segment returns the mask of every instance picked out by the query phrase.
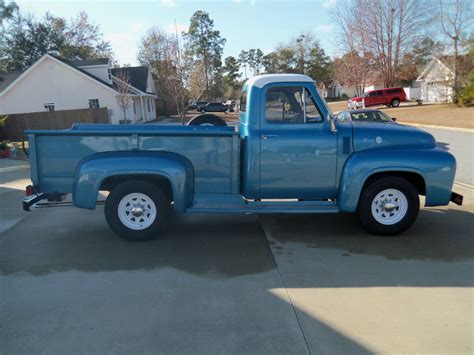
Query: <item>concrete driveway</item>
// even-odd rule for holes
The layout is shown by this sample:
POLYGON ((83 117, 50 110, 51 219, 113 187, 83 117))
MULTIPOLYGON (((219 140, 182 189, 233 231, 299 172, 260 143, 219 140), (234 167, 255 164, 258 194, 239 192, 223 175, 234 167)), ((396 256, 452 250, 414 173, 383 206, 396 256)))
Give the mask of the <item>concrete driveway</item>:
POLYGON ((177 217, 161 239, 145 243, 129 243, 118 238, 106 227, 102 209, 87 211, 70 207, 36 209, 24 218, 19 203, 28 169, 20 168, 1 171, 0 200, 10 208, 1 210, 1 220, 25 219, 0 233, 0 354, 43 353, 53 354, 70 353, 255 353, 270 354, 408 352, 473 353, 473 281, 474 259, 473 190, 461 187, 455 189, 465 195, 466 206, 423 209, 417 222, 411 230, 399 238, 379 238, 367 235, 351 215, 276 216, 230 216, 194 215, 177 217))

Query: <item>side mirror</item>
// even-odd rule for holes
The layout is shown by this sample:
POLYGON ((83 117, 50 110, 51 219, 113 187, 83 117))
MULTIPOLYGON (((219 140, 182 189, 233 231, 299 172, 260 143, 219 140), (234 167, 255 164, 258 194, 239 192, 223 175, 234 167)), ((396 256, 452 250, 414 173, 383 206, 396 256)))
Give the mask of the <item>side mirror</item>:
POLYGON ((392 121, 395 122, 396 120, 396 118, 394 117, 392 117, 392 121))
POLYGON ((329 111, 327 114, 327 120, 329 120, 331 129, 331 132, 336 133, 338 131, 336 127, 334 121, 336 120, 330 116, 329 111))

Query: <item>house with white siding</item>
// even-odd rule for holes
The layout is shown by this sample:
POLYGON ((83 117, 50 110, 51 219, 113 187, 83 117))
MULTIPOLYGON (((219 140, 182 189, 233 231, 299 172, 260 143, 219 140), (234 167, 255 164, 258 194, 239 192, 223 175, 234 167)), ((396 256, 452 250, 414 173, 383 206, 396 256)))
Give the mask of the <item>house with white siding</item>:
POLYGON ((452 102, 453 98, 453 91, 454 73, 450 61, 450 57, 446 57, 440 58, 434 57, 431 61, 425 68, 417 79, 421 87, 421 99, 426 102, 452 102))
POLYGON ((138 122, 156 119, 156 104, 157 94, 150 70, 146 66, 135 67, 113 68, 109 59, 73 60, 67 60, 51 54, 46 54, 24 72, 4 74, 0 74, 0 115, 44 111, 107 107, 110 123, 119 123, 123 118, 124 114, 117 100, 117 82, 119 74, 124 73, 129 80, 128 85, 128 94, 131 98, 130 104, 125 113, 127 120, 138 122))

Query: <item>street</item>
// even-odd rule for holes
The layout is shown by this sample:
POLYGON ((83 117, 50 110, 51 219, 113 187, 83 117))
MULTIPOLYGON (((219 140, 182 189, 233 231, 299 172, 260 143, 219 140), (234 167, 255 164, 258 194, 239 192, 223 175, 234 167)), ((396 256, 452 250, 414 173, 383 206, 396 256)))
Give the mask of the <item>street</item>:
POLYGON ((470 185, 474 185, 474 166, 473 162, 474 146, 474 133, 470 132, 455 130, 439 129, 420 127, 422 129, 432 134, 436 139, 439 146, 451 152, 456 157, 457 165, 456 180, 470 185))
MULTIPOLYGON (((102 205, 95 212, 71 207, 34 209, 30 214, 21 211, 22 188, 28 183, 29 170, 24 161, 0 160, 1 233, 0 238, 0 353, 11 354, 42 353, 52 354, 73 353, 123 354, 128 353, 198 354, 219 353, 303 354, 372 353, 473 353, 473 311, 474 221, 474 189, 456 184, 455 190, 464 195, 464 205, 422 209, 413 227, 400 237, 386 238, 368 235, 351 215, 178 215, 162 237, 153 242, 131 243, 118 238, 106 226, 102 205)), ((472 184, 472 138, 454 131, 433 131, 441 145, 453 152, 458 158, 458 180, 472 184)))

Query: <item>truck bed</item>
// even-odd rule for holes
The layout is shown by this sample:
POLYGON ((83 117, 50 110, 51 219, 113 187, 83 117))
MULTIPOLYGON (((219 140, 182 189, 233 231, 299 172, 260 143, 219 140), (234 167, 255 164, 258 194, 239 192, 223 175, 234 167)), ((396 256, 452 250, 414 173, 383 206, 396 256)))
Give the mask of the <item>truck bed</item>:
POLYGON ((29 138, 31 170, 33 184, 39 187, 40 191, 48 193, 72 193, 75 171, 78 164, 83 158, 95 153, 118 151, 166 151, 180 154, 187 158, 193 165, 195 177, 194 193, 239 193, 240 168, 239 137, 233 127, 154 125, 91 125, 78 124, 67 130, 25 131, 29 138))

